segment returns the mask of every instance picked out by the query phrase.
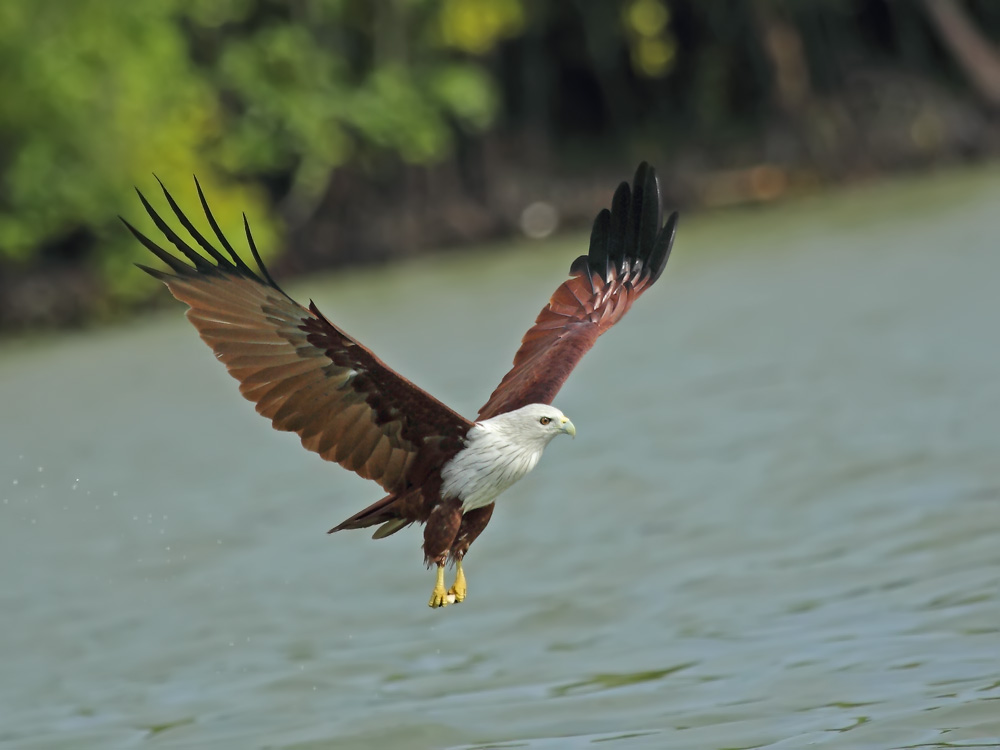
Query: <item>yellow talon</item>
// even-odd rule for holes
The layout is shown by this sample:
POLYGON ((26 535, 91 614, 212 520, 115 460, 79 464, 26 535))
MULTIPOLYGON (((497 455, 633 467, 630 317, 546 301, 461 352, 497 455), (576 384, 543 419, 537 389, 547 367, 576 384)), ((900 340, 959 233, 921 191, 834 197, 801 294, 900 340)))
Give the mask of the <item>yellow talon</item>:
POLYGON ((446 606, 456 601, 455 596, 451 595, 445 590, 444 583, 444 567, 440 564, 437 568, 437 576, 435 585, 430 599, 428 604, 432 608, 437 608, 446 606))
POLYGON ((456 561, 456 575, 454 583, 448 592, 456 603, 464 601, 467 594, 467 585, 462 566, 461 560, 456 561))

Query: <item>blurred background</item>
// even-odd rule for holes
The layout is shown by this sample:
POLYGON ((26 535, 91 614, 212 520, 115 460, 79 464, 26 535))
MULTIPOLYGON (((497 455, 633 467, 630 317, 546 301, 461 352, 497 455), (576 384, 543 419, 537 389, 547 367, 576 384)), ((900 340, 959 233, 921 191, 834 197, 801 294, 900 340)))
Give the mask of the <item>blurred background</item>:
POLYGON ((146 229, 132 185, 155 194, 154 172, 194 214, 193 172, 199 176, 224 227, 239 237, 241 211, 247 212, 261 248, 280 274, 387 260, 438 248, 524 234, 538 238, 563 228, 583 228, 640 158, 658 165, 669 205, 685 208, 771 201, 834 183, 991 157, 1000 152, 997 118, 1000 107, 1000 5, 993 0, 756 0, 738 3, 706 3, 695 0, 621 0, 614 2, 495 0, 78 0, 70 4, 6 0, 0 14, 0 333, 40 326, 77 326, 114 318, 145 303, 159 288, 130 267, 144 252, 116 222, 119 213, 146 229))
POLYGON ((179 748, 541 750, 746 748, 864 750, 1000 747, 1000 358, 996 330, 1000 314, 1000 3, 995 0, 74 0, 0 0, 0 750, 179 748), (593 217, 643 158, 658 168, 667 205, 683 214, 666 274, 577 368, 555 402, 579 427, 575 441, 555 441, 531 476, 509 489, 466 561, 470 599, 442 612, 425 606, 432 583, 415 528, 374 543, 367 534, 324 532, 382 494, 378 487, 310 453, 255 415, 161 285, 131 265, 152 260, 116 219, 118 213, 159 239, 132 187, 168 214, 154 172, 206 233, 191 175, 197 174, 232 244, 244 253, 243 210, 278 280, 458 412, 472 416, 508 367, 521 335, 581 251, 593 217))

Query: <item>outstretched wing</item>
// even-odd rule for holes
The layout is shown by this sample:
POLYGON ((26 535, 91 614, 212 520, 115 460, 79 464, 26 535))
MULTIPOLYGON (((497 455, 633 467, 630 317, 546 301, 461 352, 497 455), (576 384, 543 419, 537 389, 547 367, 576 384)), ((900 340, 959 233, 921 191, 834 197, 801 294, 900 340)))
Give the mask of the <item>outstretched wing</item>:
POLYGON ((157 245, 122 219, 133 235, 170 268, 169 272, 138 266, 165 284, 176 298, 189 305, 187 316, 239 384, 241 392, 276 429, 298 433, 304 447, 396 493, 421 482, 429 469, 458 450, 471 423, 395 372, 363 346, 327 320, 312 303, 304 309, 280 289, 261 262, 244 215, 248 243, 261 275, 257 275, 237 254, 222 233, 196 180, 200 200, 210 225, 228 256, 218 250, 196 230, 164 187, 163 192, 179 222, 208 257, 194 250, 162 220, 140 192, 140 200, 159 230, 189 263, 157 245))
POLYGON ((611 210, 603 209, 596 218, 591 237, 589 255, 579 257, 571 266, 569 279, 557 289, 523 338, 511 368, 479 413, 479 419, 486 419, 531 403, 551 403, 574 367, 601 335, 621 319, 637 298, 660 277, 670 253, 676 228, 677 214, 673 212, 663 227, 659 188, 653 168, 644 162, 637 169, 632 188, 625 182, 621 183, 614 196, 611 210))

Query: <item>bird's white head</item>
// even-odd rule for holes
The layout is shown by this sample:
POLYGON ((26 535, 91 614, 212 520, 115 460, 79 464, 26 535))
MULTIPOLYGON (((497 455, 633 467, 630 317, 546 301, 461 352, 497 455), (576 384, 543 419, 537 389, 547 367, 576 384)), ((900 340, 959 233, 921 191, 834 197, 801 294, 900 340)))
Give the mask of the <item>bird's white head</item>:
POLYGON ((576 429, 572 422, 558 409, 550 405, 542 404, 531 404, 484 421, 491 430, 502 433, 516 433, 520 441, 537 443, 541 447, 545 447, 556 435, 567 434, 575 437, 576 429))
POLYGON ((534 468, 548 443, 559 434, 575 435, 575 426, 560 410, 545 404, 533 404, 476 422, 467 435, 465 447, 442 467, 442 497, 455 497, 461 499, 463 512, 484 506, 494 501, 499 494, 534 468))

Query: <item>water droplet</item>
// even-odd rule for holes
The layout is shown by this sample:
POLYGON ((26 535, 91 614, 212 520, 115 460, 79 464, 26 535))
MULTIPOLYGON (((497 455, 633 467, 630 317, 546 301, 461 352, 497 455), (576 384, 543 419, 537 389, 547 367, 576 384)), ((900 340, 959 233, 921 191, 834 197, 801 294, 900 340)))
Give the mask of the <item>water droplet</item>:
POLYGON ((19 483, 17 479, 14 479, 12 482, 12 484, 16 486, 19 483))
POLYGON ((37 468, 37 472, 39 473, 43 472, 43 468, 42 466, 38 466, 37 468))

